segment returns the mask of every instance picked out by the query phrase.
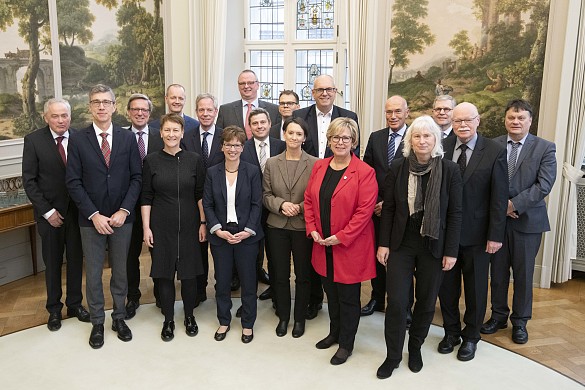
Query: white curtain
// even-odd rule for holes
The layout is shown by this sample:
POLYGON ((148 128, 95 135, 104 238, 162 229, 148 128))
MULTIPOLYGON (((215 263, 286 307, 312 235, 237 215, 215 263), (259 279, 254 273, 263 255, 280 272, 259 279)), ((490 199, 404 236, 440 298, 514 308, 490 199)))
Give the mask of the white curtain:
POLYGON ((346 6, 348 33, 348 44, 350 99, 352 110, 356 112, 359 118, 361 134, 360 134, 362 154, 365 149, 370 133, 385 126, 383 110, 387 95, 387 81, 389 73, 391 2, 384 0, 364 0, 362 1, 347 1, 346 6))
POLYGON ((577 192, 576 183, 580 181, 584 173, 580 170, 585 154, 585 27, 585 7, 581 7, 579 34, 575 62, 568 126, 566 136, 565 160, 563 164, 562 177, 557 181, 561 188, 559 203, 559 211, 557 219, 557 233, 555 237, 554 254, 552 258, 551 281, 557 283, 565 282, 571 278, 571 259, 576 257, 577 237, 577 192))

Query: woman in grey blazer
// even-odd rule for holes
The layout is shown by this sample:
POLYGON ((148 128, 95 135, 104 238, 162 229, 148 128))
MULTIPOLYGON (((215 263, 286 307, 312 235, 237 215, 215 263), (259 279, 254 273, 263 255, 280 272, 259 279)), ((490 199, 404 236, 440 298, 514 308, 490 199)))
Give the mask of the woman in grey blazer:
POLYGON ((279 322, 276 329, 277 336, 281 337, 286 335, 291 311, 290 272, 290 260, 292 251, 295 274, 295 299, 294 322, 292 337, 299 338, 305 333, 305 309, 309 302, 312 240, 307 238, 304 219, 304 194, 313 166, 317 159, 303 151, 301 147, 307 136, 308 128, 305 122, 299 118, 289 118, 282 124, 287 149, 282 153, 267 160, 263 178, 263 203, 270 213, 267 220, 268 228, 266 233, 274 264, 275 281, 274 285, 279 322))

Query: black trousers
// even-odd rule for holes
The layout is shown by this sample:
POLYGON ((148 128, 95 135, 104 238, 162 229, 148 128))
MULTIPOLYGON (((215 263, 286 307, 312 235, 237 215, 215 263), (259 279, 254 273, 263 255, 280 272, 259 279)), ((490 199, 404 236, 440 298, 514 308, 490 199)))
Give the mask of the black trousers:
MULTIPOLYGON (((175 287, 174 280, 161 278, 157 278, 157 283, 159 291, 162 311, 165 317, 165 321, 173 321, 174 317, 175 287)), ((197 283, 195 278, 193 279, 185 279, 181 280, 181 295, 183 303, 185 316, 193 316, 193 312, 195 307, 196 293, 197 283)))
MULTIPOLYGON (((141 297, 140 284, 140 262, 139 258, 141 254, 143 246, 143 238, 142 219, 140 206, 135 207, 135 220, 133 224, 126 266, 127 270, 128 291, 127 298, 128 301, 132 301, 139 302, 141 297)), ((159 301, 159 296, 157 283, 157 279, 153 279, 154 287, 154 295, 157 301, 159 301)))
POLYGON ((268 227, 266 234, 272 256, 271 259, 275 272, 270 274, 272 287, 276 295, 277 311, 280 320, 289 321, 291 309, 290 274, 291 274, 291 251, 293 259, 295 278, 295 295, 294 318, 294 322, 305 322, 305 317, 306 307, 309 302, 310 290, 310 283, 311 257, 313 241, 307 237, 305 231, 299 231, 268 227))
POLYGON ((435 258, 429 250, 425 242, 418 232, 413 232, 407 229, 401 246, 396 251, 391 251, 387 264, 388 305, 385 316, 385 338, 387 349, 387 355, 389 359, 401 360, 406 332, 406 316, 413 275, 416 279, 415 290, 416 302, 414 306, 413 317, 409 332, 409 349, 420 349, 428 333, 434 315, 436 300, 443 276, 442 265, 442 259, 435 258))
POLYGON ((333 281, 333 278, 325 277, 321 277, 324 289, 327 295, 329 316, 330 320, 330 329, 329 334, 338 338, 339 347, 347 350, 351 352, 353 350, 360 319, 360 299, 361 283, 349 284, 338 283, 333 281))
POLYGON ((197 276, 197 295, 206 295, 206 288, 208 284, 209 265, 209 261, 208 254, 209 245, 208 241, 203 241, 205 242, 200 242, 200 250, 203 268, 203 274, 197 276))
POLYGON ((502 322, 507 320, 510 310, 508 304, 508 291, 510 279, 510 267, 512 270, 514 279, 513 288, 512 314, 509 316, 513 326, 525 326, 532 314, 533 288, 533 279, 535 264, 535 259, 541 243, 542 233, 524 233, 511 229, 508 223, 502 248, 492 257, 491 270, 491 292, 492 318, 502 322))
POLYGON ((484 319, 487 302, 488 276, 490 259, 491 255, 485 251, 485 245, 477 245, 473 246, 460 246, 457 261, 450 271, 445 272, 439 293, 440 305, 443 318, 445 335, 462 336, 463 340, 476 343, 481 339, 480 330, 484 319), (465 328, 461 329, 459 302, 461 291, 461 283, 463 277, 464 286, 465 308, 464 318, 465 328))
POLYGON ((42 256, 45 267, 45 279, 47 295, 46 308, 49 313, 60 313, 63 306, 62 300, 62 283, 61 278, 64 252, 66 247, 66 257, 67 261, 66 272, 66 278, 67 294, 65 303, 68 308, 74 308, 81 305, 83 296, 81 290, 83 266, 83 256, 77 209, 71 203, 64 218, 63 225, 58 228, 54 228, 46 221, 39 221, 37 227, 42 243, 42 256))

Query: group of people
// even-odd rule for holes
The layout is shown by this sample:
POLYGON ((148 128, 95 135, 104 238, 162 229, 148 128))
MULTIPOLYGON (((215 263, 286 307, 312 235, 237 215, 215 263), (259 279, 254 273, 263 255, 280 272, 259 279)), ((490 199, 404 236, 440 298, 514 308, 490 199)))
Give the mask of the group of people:
POLYGON ((140 253, 144 243, 151 252, 155 299, 164 317, 161 339, 168 342, 174 338, 175 278, 180 280, 186 335, 199 334, 193 310, 206 299, 210 249, 214 264, 218 328, 213 338, 222 342, 231 328, 232 310, 231 292, 241 288, 241 342, 253 341, 259 280, 271 284, 258 298, 272 300, 278 320, 275 331, 278 338, 287 335, 292 311, 292 337, 304 335, 306 321, 316 317, 327 294, 330 325, 328 334, 315 345, 320 350, 339 344, 330 361, 334 366, 345 363, 353 351, 360 317, 384 310, 387 357, 376 373, 379 378, 388 378, 401 361, 406 332, 409 328, 408 367, 415 373, 424 367, 420 349, 427 335, 439 296, 446 334, 437 351, 448 354, 463 340, 456 357, 461 361, 473 360, 481 333, 493 333, 513 322, 513 341, 524 344, 528 339, 526 324, 531 316, 534 260, 548 222, 544 200, 554 183, 556 171, 555 145, 529 133, 533 110, 527 102, 515 99, 505 108, 506 135, 491 141, 476 133, 481 119, 476 107, 467 101, 458 105, 449 94, 436 97, 431 116, 423 115, 407 126, 408 106, 405 99, 395 95, 384 103, 387 127, 370 135, 362 161, 359 157, 359 130, 357 115, 334 104, 337 91, 332 76, 317 76, 313 86, 314 104, 300 110, 298 94, 288 89, 280 93, 278 106, 258 99, 259 82, 253 70, 244 70, 237 79, 241 100, 219 106, 213 94, 199 94, 194 105, 198 120, 184 115, 185 89, 176 83, 166 89, 165 100, 169 113, 151 123, 152 102, 145 94, 132 94, 126 107, 131 126, 126 130, 111 123, 117 102, 112 89, 98 84, 89 92, 89 108, 94 123, 81 131, 70 130, 71 109, 67 100, 49 99, 44 108, 45 127, 24 137, 23 180, 34 209, 43 245, 47 291, 48 328, 53 331, 61 327, 61 269, 65 246, 67 250, 67 315, 92 324, 89 343, 93 349, 104 345, 104 299, 102 276, 106 247, 112 274, 109 287, 113 298, 112 329, 122 341, 130 341, 133 334, 126 323, 140 307, 140 253), (85 258, 88 311, 81 305, 82 254, 85 258), (372 282, 372 299, 362 308, 360 302, 361 282, 372 282), (492 315, 483 325, 491 263, 492 315), (514 296, 511 316, 507 298, 511 267, 514 278, 514 296), (464 282, 465 311, 462 330, 459 309, 462 277, 464 282), (291 257, 295 275, 294 311, 291 302, 291 257), (266 256, 268 273, 262 267, 266 256))

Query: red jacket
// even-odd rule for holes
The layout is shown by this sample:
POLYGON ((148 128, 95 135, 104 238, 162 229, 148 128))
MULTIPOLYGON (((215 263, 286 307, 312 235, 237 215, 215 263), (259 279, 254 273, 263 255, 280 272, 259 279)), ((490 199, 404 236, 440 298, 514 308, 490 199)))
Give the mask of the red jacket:
MULTIPOLYGON (((333 246, 334 282, 349 284, 357 283, 374 278, 376 274, 375 265, 375 252, 374 229, 372 218, 377 197, 378 187, 374 169, 352 154, 352 159, 343 176, 337 186, 331 200, 331 232, 341 243, 333 246)), ((305 193, 305 219, 307 235, 316 230, 323 237, 320 214, 319 194, 325 173, 332 157, 315 162, 305 193)), ((318 274, 326 277, 326 266, 325 247, 314 242, 312 253, 312 264, 318 274)))

